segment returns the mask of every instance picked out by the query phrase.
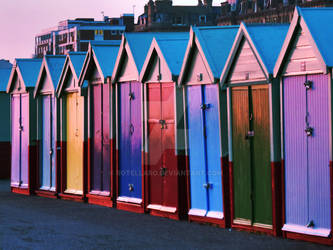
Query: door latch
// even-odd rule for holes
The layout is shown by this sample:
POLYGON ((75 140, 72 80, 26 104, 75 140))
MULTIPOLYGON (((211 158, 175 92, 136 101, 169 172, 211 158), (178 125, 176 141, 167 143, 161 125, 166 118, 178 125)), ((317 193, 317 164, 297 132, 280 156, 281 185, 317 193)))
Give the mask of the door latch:
POLYGON ((161 175, 163 178, 166 174, 166 172, 167 168, 163 167, 161 167, 160 171, 161 169, 161 175))
POLYGON ((166 121, 164 120, 159 120, 159 122, 161 125, 161 129, 165 129, 166 127, 166 121))
POLYGON ((134 191, 134 185, 132 184, 128 184, 129 190, 130 192, 134 191))
POLYGON ((53 149, 50 149, 49 154, 52 155, 53 153, 53 149))
POLYGON ((206 110, 210 108, 211 105, 209 104, 201 104, 200 107, 202 110, 206 110))
POLYGON ((304 85, 306 89, 307 90, 312 89, 313 83, 312 81, 307 80, 304 84, 304 85))
POLYGON ((307 136, 312 136, 313 134, 313 128, 311 127, 307 127, 305 130, 307 136))
POLYGON ((19 131, 23 131, 23 126, 19 126, 19 131))
POLYGON ((248 131, 245 137, 246 141, 247 140, 251 138, 254 137, 254 133, 255 135, 254 131, 248 131))
POLYGON ((133 135, 134 133, 134 127, 132 123, 130 126, 130 135, 133 135))
POLYGON ((203 184, 203 186, 205 189, 209 189, 212 188, 212 184, 210 183, 207 183, 203 184))
POLYGON ((134 100, 135 97, 133 92, 129 93, 129 100, 134 100))

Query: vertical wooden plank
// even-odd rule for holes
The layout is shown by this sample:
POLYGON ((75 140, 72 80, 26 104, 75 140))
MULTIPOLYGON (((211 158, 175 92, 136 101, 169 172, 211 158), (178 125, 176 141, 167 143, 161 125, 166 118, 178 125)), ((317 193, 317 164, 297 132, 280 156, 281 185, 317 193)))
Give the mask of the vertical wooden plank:
POLYGON ((161 119, 161 90, 160 83, 149 83, 147 93, 148 109, 148 165, 149 187, 149 204, 162 204, 163 190, 162 188, 163 184, 163 179, 161 175, 161 168, 163 164, 163 155, 161 137, 162 136, 161 125, 159 122, 161 119))
POLYGON ((20 186, 24 186, 26 188, 27 188, 29 183, 29 105, 29 94, 22 94, 21 97, 21 123, 22 127, 21 134, 21 179, 22 185, 20 186))
POLYGON ((253 209, 254 223, 272 225, 272 188, 271 175, 270 152, 270 121, 269 106, 268 85, 262 85, 260 86, 252 86, 252 109, 253 119, 252 117, 254 135, 253 140, 253 159, 252 174, 253 172, 252 181, 254 202, 253 209))
POLYGON ((136 81, 132 82, 130 88, 134 98, 130 100, 131 123, 132 131, 130 131, 131 137, 130 135, 131 147, 131 159, 132 183, 134 187, 133 191, 131 191, 131 196, 137 198, 142 198, 142 155, 141 151, 142 141, 142 130, 141 109, 142 105, 141 100, 141 83, 136 81))
POLYGON ((284 146, 285 178, 285 223, 289 224, 305 226, 308 221, 308 202, 307 191, 308 187, 307 180, 307 139, 304 131, 306 126, 305 122, 306 112, 306 91, 304 86, 305 78, 304 76, 292 76, 283 78, 284 98, 283 104, 284 108, 284 118, 284 146))
POLYGON ((110 84, 108 83, 102 85, 102 100, 101 104, 102 106, 102 126, 103 130, 102 137, 102 160, 103 158, 102 165, 103 163, 102 172, 102 177, 103 181, 102 190, 105 191, 110 191, 111 183, 111 156, 110 133, 110 84))
POLYGON ((11 161, 11 185, 18 186, 20 182, 20 177, 21 155, 21 142, 20 121, 20 95, 15 95, 15 94, 11 96, 11 136, 12 140, 11 142, 12 146, 11 161))
POLYGON ((219 95, 218 84, 215 85, 206 85, 202 87, 204 88, 205 104, 209 106, 205 111, 206 144, 207 160, 207 169, 208 183, 210 184, 210 188, 208 190, 208 195, 209 209, 208 216, 217 216, 222 217, 223 209, 222 181, 221 164, 221 154, 220 156, 221 148, 220 142, 219 109, 218 95, 219 95))
POLYGON ((195 212, 195 210, 201 210, 202 215, 206 215, 208 209, 207 198, 207 192, 204 187, 204 185, 206 182, 206 163, 205 148, 204 127, 203 114, 200 107, 202 103, 202 97, 201 84, 196 86, 187 86, 187 104, 188 142, 189 159, 190 179, 190 189, 191 199, 190 214, 193 213, 197 214, 199 211, 195 212))
POLYGON ((233 172, 234 213, 234 219, 246 220, 243 223, 250 223, 252 219, 251 183, 251 166, 250 143, 250 138, 246 138, 247 134, 250 129, 249 124, 249 94, 248 87, 240 87, 231 89, 232 95, 232 125, 233 123, 232 132, 233 172))
POLYGON ((101 171, 102 165, 102 140, 101 142, 102 136, 102 109, 101 105, 102 99, 101 93, 102 85, 99 84, 95 85, 91 85, 92 97, 92 103, 93 107, 91 107, 92 115, 93 119, 92 120, 92 148, 93 153, 92 155, 91 178, 91 187, 93 191, 101 191, 102 179, 102 175, 101 171))
POLYGON ((177 158, 175 154, 176 150, 175 146, 175 111, 174 102, 175 92, 174 83, 161 83, 161 116, 163 121, 165 121, 165 125, 161 132, 162 132, 162 165, 166 168, 165 175, 163 178, 163 205, 170 207, 178 207, 178 197, 179 193, 178 184, 178 169, 177 158))
POLYGON ((119 133, 119 175, 118 173, 119 183, 118 187, 119 189, 119 196, 125 196, 129 197, 130 195, 128 185, 131 183, 130 168, 131 170, 130 151, 130 106, 129 108, 130 103, 129 99, 130 83, 122 83, 118 85, 119 95, 118 94, 119 100, 118 99, 119 115, 118 125, 119 133))
POLYGON ((330 209, 331 205, 330 196, 330 188, 329 149, 329 115, 328 84, 329 82, 328 75, 309 75, 306 79, 313 82, 312 88, 307 91, 308 125, 313 128, 313 135, 308 137, 308 177, 309 199, 309 216, 308 220, 314 222, 314 228, 324 228, 330 230, 331 228, 331 218, 330 209))

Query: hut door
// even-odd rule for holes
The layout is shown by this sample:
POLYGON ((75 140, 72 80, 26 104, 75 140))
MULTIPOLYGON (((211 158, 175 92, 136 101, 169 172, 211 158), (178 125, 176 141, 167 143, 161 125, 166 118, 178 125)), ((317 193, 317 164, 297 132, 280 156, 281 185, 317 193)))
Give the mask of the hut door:
POLYGON ((330 194, 329 163, 329 127, 328 76, 324 75, 310 75, 308 76, 294 76, 284 78, 284 148, 285 170, 285 209, 286 219, 284 229, 290 231, 297 231, 297 227, 289 225, 297 225, 298 227, 308 228, 306 230, 315 234, 313 229, 320 229, 325 237, 331 227, 330 222, 330 194))
POLYGON ((49 190, 55 187, 55 129, 53 128, 54 120, 54 99, 51 95, 47 95, 42 97, 42 134, 40 152, 41 158, 40 160, 42 164, 40 176, 40 181, 41 189, 45 190, 49 190))
POLYGON ((136 198, 142 198, 142 180, 141 141, 141 83, 137 82, 129 82, 127 83, 123 83, 119 85, 119 101, 118 105, 120 106, 119 111, 119 120, 118 124, 119 128, 119 193, 120 196, 136 198))
POLYGON ((222 183, 220 159, 220 144, 218 94, 218 85, 201 85, 199 86, 187 86, 187 105, 188 110, 187 114, 190 169, 191 208, 190 214, 203 216, 223 218, 222 183))
POLYGON ((79 194, 83 194, 83 104, 84 106, 83 99, 78 93, 71 93, 67 95, 67 105, 66 103, 67 111, 67 174, 67 187, 66 192, 71 193, 79 194))
POLYGON ((11 101, 12 118, 12 155, 11 182, 13 186, 19 186, 24 188, 28 188, 28 158, 29 136, 29 124, 28 120, 29 112, 29 94, 14 94, 11 101))
POLYGON ((269 113, 268 86, 254 86, 252 87, 236 87, 232 89, 232 149, 233 171, 234 219, 234 223, 252 226, 252 225, 265 227, 272 224, 272 209, 271 186, 270 154, 269 113))
POLYGON ((109 128, 109 84, 98 84, 96 85, 92 85, 92 108, 91 106, 92 113, 91 117, 93 117, 92 122, 93 123, 92 130, 93 135, 92 138, 92 170, 91 175, 92 191, 103 191, 110 192, 110 151, 109 128))
POLYGON ((150 83, 148 86, 148 131, 149 155, 148 159, 149 171, 149 180, 150 185, 149 190, 150 204, 155 205, 161 205, 165 207, 177 208, 177 189, 178 185, 177 178, 177 161, 175 155, 175 143, 174 96, 174 83, 150 83))

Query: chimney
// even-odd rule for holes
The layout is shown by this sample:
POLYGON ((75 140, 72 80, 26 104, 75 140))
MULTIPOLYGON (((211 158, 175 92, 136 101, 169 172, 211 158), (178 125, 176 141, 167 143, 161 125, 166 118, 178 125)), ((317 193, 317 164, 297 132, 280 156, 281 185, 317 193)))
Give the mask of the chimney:
POLYGON ((208 7, 212 7, 212 0, 204 0, 204 6, 208 7))

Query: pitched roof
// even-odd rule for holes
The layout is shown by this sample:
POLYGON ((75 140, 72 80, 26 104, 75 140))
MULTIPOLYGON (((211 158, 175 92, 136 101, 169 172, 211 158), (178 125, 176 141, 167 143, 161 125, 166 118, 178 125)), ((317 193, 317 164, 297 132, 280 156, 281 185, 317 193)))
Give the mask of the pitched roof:
POLYGON ((333 21, 333 8, 297 8, 300 16, 303 17, 304 20, 317 46, 317 47, 327 66, 332 67, 333 65, 333 48, 332 44, 333 38, 333 32, 330 31, 333 21))
POLYGON ((289 25, 287 24, 269 24, 247 25, 244 24, 246 30, 247 30, 249 37, 252 41, 266 68, 271 75, 273 73, 274 67, 285 38, 288 31, 289 25))
POLYGON ((201 47, 210 67, 215 78, 220 78, 220 76, 233 44, 235 36, 236 36, 239 26, 224 26, 202 27, 193 27, 193 31, 199 42, 201 47))
POLYGON ((68 55, 73 66, 75 71, 75 75, 76 73, 77 77, 79 77, 82 69, 85 58, 87 53, 85 52, 70 52, 68 55))
POLYGON ((305 30, 305 35, 309 37, 309 41, 313 47, 316 55, 320 62, 322 68, 325 73, 327 72, 327 67, 333 67, 333 46, 330 44, 333 39, 333 33, 329 31, 333 22, 333 8, 302 8, 296 7, 295 9, 293 18, 291 23, 286 37, 274 68, 274 76, 280 73, 280 70, 282 70, 285 58, 289 52, 289 48, 294 40, 294 34, 299 26, 305 30))
POLYGON ((16 59, 16 64, 20 71, 22 75, 23 80, 25 85, 25 87, 34 87, 36 83, 41 65, 42 63, 42 59, 16 59))
POLYGON ((11 72, 12 69, 10 68, 0 68, 0 91, 6 91, 6 89, 9 79, 11 72))
POLYGON ((172 75, 177 76, 179 76, 181 69, 189 38, 189 33, 187 32, 182 32, 178 33, 175 33, 167 38, 158 37, 156 40, 159 47, 171 71, 172 75))
POLYGON ((120 41, 118 43, 100 44, 93 43, 91 44, 94 55, 95 54, 96 58, 101 70, 102 70, 104 77, 111 76, 112 76, 113 71, 114 67, 117 57, 119 49, 120 41))
POLYGON ((46 62, 54 87, 56 90, 61 74, 66 58, 66 56, 62 55, 53 56, 47 55, 45 57, 46 62))
POLYGON ((0 68, 4 68, 9 69, 7 68, 12 68, 12 65, 9 61, 1 59, 0 62, 0 68))

